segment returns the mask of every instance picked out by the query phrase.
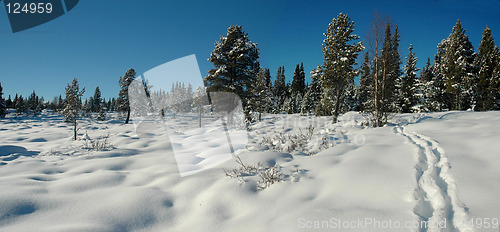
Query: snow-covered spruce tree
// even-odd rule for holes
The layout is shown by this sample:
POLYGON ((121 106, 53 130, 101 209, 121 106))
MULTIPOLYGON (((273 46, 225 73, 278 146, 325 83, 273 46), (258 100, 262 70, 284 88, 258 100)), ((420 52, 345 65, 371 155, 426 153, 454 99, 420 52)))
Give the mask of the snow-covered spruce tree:
POLYGON ((254 95, 255 97, 251 100, 254 107, 253 107, 258 113, 258 121, 261 121, 261 114, 264 112, 268 112, 271 105, 271 99, 272 95, 271 90, 268 85, 266 74, 266 72, 264 69, 260 68, 259 72, 257 75, 255 86, 253 89, 254 95))
POLYGON ((94 94, 92 98, 91 99, 91 103, 90 101, 91 107, 91 111, 94 112, 100 112, 102 107, 104 107, 102 101, 103 103, 103 100, 101 94, 100 88, 97 86, 94 92, 94 94))
POLYGON ((278 69, 275 81, 273 87, 273 94, 277 104, 277 108, 273 109, 273 113, 279 113, 283 107, 283 106, 288 94, 288 87, 287 89, 285 78, 286 80, 285 73, 284 75, 285 68, 280 66, 278 69))
POLYGON ((406 58, 406 64, 403 68, 404 72, 402 76, 400 76, 400 80, 399 82, 401 86, 400 91, 398 103, 400 108, 403 113, 408 113, 413 112, 413 107, 418 104, 418 100, 417 96, 418 92, 417 79, 417 71, 420 70, 416 67, 417 63, 417 58, 413 52, 413 45, 410 43, 408 56, 406 58))
POLYGON ((364 57, 364 61, 360 69, 361 73, 360 79, 359 94, 359 102, 360 106, 359 109, 366 112, 371 110, 374 106, 373 102, 374 100, 374 82, 373 77, 371 74, 371 64, 369 60, 369 52, 366 52, 364 57))
POLYGON ((198 86, 193 95, 193 102, 199 115, 198 119, 199 121, 199 125, 200 129, 202 125, 202 118, 203 110, 203 106, 208 104, 208 100, 207 93, 204 87, 200 86, 198 86))
POLYGON ((431 65, 429 57, 426 64, 422 69, 420 73, 419 86, 419 90, 423 96, 421 100, 422 106, 421 111, 430 112, 437 112, 442 110, 444 106, 444 83, 442 79, 435 75, 434 70, 434 66, 431 65))
POLYGON ((397 26, 395 30, 394 36, 391 35, 391 23, 386 23, 384 42, 382 47, 381 56, 379 60, 381 69, 380 72, 381 72, 379 76, 381 77, 380 82, 379 94, 380 96, 379 111, 382 112, 382 126, 387 121, 387 117, 389 112, 394 112, 398 111, 396 102, 397 98, 398 88, 397 90, 396 82, 401 73, 400 68, 400 63, 401 63, 398 50, 399 42, 399 35, 397 32, 397 26))
POLYGON ((305 74, 303 68, 303 62, 301 65, 297 64, 293 75, 293 78, 291 86, 291 91, 292 95, 297 93, 304 94, 305 90, 305 74))
POLYGON ((323 46, 324 60, 323 67, 323 75, 321 75, 321 81, 322 93, 320 102, 322 114, 333 115, 332 123, 335 123, 342 109, 346 92, 346 87, 350 80, 354 78, 358 72, 354 67, 356 64, 356 59, 358 55, 364 48, 361 42, 354 42, 360 38, 354 34, 354 23, 347 14, 340 13, 337 17, 332 20, 327 29, 323 46))
POLYGON ((5 117, 6 113, 7 105, 6 107, 6 102, 3 97, 3 88, 0 82, 0 118, 1 118, 5 117))
POLYGON ((120 89, 119 96, 117 100, 117 107, 119 111, 125 111, 127 112, 127 116, 124 124, 128 124, 130 119, 130 108, 128 92, 128 88, 135 78, 136 77, 136 73, 134 69, 130 68, 131 69, 127 70, 123 77, 120 77, 119 80, 120 89))
POLYGON ((474 84, 475 74, 475 68, 473 64, 476 55, 473 47, 467 36, 465 35, 465 31, 462 27, 459 19, 453 28, 452 33, 438 45, 438 50, 435 59, 434 65, 439 76, 444 79, 446 103, 446 107, 451 110, 465 110, 474 105, 474 99, 473 92, 475 88, 474 84))
POLYGON ((310 85, 309 85, 305 94, 302 101, 301 112, 304 115, 310 113, 314 113, 317 105, 320 99, 321 91, 321 87, 319 81, 319 74, 314 71, 318 69, 316 69, 311 72, 312 76, 312 81, 310 85))
MULTIPOLYGON (((215 42, 215 47, 210 56, 209 61, 213 64, 215 68, 210 70, 208 75, 203 79, 208 92, 231 92, 236 94, 241 98, 244 110, 248 102, 253 96, 251 88, 254 82, 260 66, 258 60, 260 54, 256 44, 251 41, 240 25, 232 25, 228 28, 226 36, 221 36, 219 41, 215 42)), ((249 112, 245 112, 247 119, 250 117, 249 112)))
POLYGON ((500 68, 500 54, 498 46, 496 46, 489 27, 486 27, 483 32, 477 55, 474 61, 474 65, 478 68, 477 89, 477 99, 475 110, 482 111, 499 109, 498 103, 499 79, 498 72, 500 68))
POLYGON ((26 101, 24 99, 22 95, 20 95, 15 102, 15 106, 17 114, 20 115, 25 114, 27 111, 26 101))
POLYGON ((32 94, 27 98, 27 107, 28 111, 32 113, 32 114, 36 116, 37 115, 40 113, 41 109, 39 98, 36 94, 34 90, 33 90, 32 94))
POLYGON ((65 121, 73 124, 74 140, 78 139, 77 138, 77 119, 82 109, 82 105, 81 98, 84 92, 85 92, 85 88, 80 90, 77 78, 74 78, 71 84, 66 87, 66 92, 65 107, 62 113, 65 118, 65 121))
POLYGON ((8 109, 14 108, 12 98, 11 100, 11 96, 10 94, 8 98, 5 102, 7 110, 8 109))

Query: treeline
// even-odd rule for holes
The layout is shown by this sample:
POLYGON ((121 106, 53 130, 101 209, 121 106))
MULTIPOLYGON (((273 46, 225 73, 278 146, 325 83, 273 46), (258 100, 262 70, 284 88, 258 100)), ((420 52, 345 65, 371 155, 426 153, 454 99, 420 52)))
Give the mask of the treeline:
MULTIPOLYGON (((425 67, 417 68, 417 57, 410 44, 405 60, 401 60, 399 29, 396 25, 377 15, 373 18, 366 48, 362 43, 359 36, 354 34, 355 25, 348 15, 341 13, 330 22, 324 35, 323 48, 323 62, 310 72, 312 81, 307 85, 303 63, 296 64, 291 82, 286 81, 284 66, 279 67, 273 79, 269 69, 260 66, 259 60, 260 50, 239 25, 230 25, 225 36, 221 36, 210 56, 209 60, 214 66, 204 79, 205 88, 199 87, 194 92, 192 86, 181 83, 175 83, 170 91, 151 92, 146 80, 142 82, 147 95, 163 114, 167 111, 174 113, 194 111, 196 103, 195 96, 201 97, 203 92, 231 92, 237 94, 242 100, 248 123, 260 119, 262 113, 287 113, 314 114, 320 116, 333 116, 333 123, 341 113, 352 110, 366 112, 370 117, 372 126, 381 126, 385 124, 392 113, 428 112, 450 110, 471 110, 480 111, 500 109, 500 53, 488 27, 484 29, 477 53, 458 20, 450 35, 439 43, 433 62, 428 58, 425 67), (356 63, 360 54, 364 55, 362 65, 356 63), (354 78, 359 76, 359 85, 355 84, 354 78)), ((105 112, 118 111, 128 113, 125 122, 129 123, 130 113, 130 102, 128 88, 136 78, 135 69, 129 69, 119 79, 120 91, 117 98, 103 99, 98 86, 92 97, 77 104, 84 116, 96 115, 99 120, 105 120, 105 112)), ((57 112, 63 112, 71 95, 66 87, 66 95, 64 99, 60 96, 49 102, 33 93, 28 97, 18 96, 4 100, 0 86, 0 116, 5 115, 5 108, 14 108, 18 114, 38 114, 41 110, 49 108, 57 112)))
POLYGON ((328 25, 323 45, 324 62, 311 72, 312 83, 306 85, 303 64, 297 64, 291 83, 285 81, 284 67, 279 67, 273 84, 269 69, 261 68, 259 62, 259 50, 239 25, 229 27, 226 34, 216 43, 209 60, 215 66, 204 79, 208 92, 226 91, 236 93, 242 98, 248 120, 261 119, 261 113, 295 113, 333 116, 334 123, 340 113, 353 110, 366 112, 370 115, 372 126, 383 126, 391 113, 429 112, 448 110, 471 110, 480 111, 500 109, 500 53, 488 27, 484 28, 482 40, 476 53, 459 20, 453 28, 451 34, 439 44, 433 65, 428 58, 425 68, 417 68, 417 57, 413 51, 413 45, 409 46, 404 65, 399 50, 400 37, 398 26, 375 14, 369 35, 367 48, 359 41, 359 37, 354 34, 354 22, 346 15, 341 13, 328 25), (358 55, 364 51, 364 58, 360 68, 356 62, 358 55), (360 84, 356 85, 353 79, 358 75, 360 84))
MULTIPOLYGON (((60 95, 51 101, 46 101, 42 96, 38 96, 34 90, 28 97, 24 97, 21 95, 16 94, 13 100, 10 95, 6 100, 2 98, 0 107, 6 114, 6 109, 15 109, 16 115, 30 115, 37 116, 45 109, 50 109, 55 112, 59 112, 64 109, 66 99, 60 95)), ((84 100, 82 103, 82 112, 85 116, 92 117, 92 113, 107 112, 116 111, 116 98, 111 98, 107 100, 101 97, 101 93, 98 86, 95 91, 94 96, 84 100)))

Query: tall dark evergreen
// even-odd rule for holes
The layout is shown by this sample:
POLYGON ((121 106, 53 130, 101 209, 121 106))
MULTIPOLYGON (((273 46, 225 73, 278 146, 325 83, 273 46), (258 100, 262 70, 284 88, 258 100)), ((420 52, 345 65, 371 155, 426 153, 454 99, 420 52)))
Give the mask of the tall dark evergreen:
POLYGON ((91 111, 94 112, 99 112, 103 106, 103 100, 101 94, 100 88, 98 87, 97 86, 95 90, 91 102, 91 111))
POLYGON ((32 94, 27 98, 27 108, 33 115, 37 115, 39 114, 41 110, 41 106, 39 98, 36 94, 34 90, 33 90, 32 94))
POLYGON ((373 77, 371 73, 371 64, 369 58, 369 52, 366 52, 364 57, 364 61, 360 69, 361 69, 361 75, 359 81, 360 81, 359 92, 359 96, 360 110, 363 111, 369 111, 373 108, 373 104, 374 86, 374 82, 373 77))
POLYGON ((400 79, 400 91, 398 103, 400 108, 403 113, 409 113, 413 111, 413 107, 419 103, 417 96, 418 92, 417 71, 420 70, 416 67, 417 63, 417 58, 413 52, 413 45, 410 44, 408 56, 406 58, 406 64, 403 68, 404 72, 400 79))
POLYGON ((1 118, 5 117, 6 113, 6 111, 7 107, 6 102, 3 97, 3 88, 0 82, 0 118, 1 118))
POLYGON ((434 64, 438 76, 444 80, 446 99, 445 98, 446 107, 451 110, 464 110, 470 108, 474 103, 475 96, 473 96, 475 85, 475 68, 473 64, 476 55, 473 47, 461 25, 459 19, 453 28, 451 34, 438 45, 438 50, 436 55, 434 64))
POLYGON ((123 77, 120 77, 119 80, 120 89, 119 96, 117 100, 118 108, 118 110, 123 112, 123 111, 127 112, 127 116, 124 124, 128 124, 130 119, 130 112, 131 114, 129 99, 128 92, 128 88, 135 78, 136 74, 135 70, 131 68, 131 69, 127 70, 123 77))
POLYGON ((21 94, 18 98, 16 93, 15 104, 16 113, 19 115, 25 114, 27 111, 27 107, 24 99, 22 95, 21 94))
POLYGON ((279 111, 283 106, 288 94, 288 88, 286 85, 285 78, 286 80, 285 73, 284 75, 285 68, 280 66, 278 69, 275 81, 273 87, 273 93, 276 102, 277 108, 274 113, 278 113, 279 111))
POLYGON ((13 106, 13 100, 11 99, 11 95, 9 95, 8 99, 6 101, 6 107, 7 109, 11 108, 15 108, 13 106))
POLYGON ((358 54, 364 49, 362 42, 354 42, 360 38, 354 34, 354 23, 347 14, 340 13, 329 25, 326 33, 324 33, 325 38, 323 46, 324 60, 322 67, 323 73, 320 77, 322 89, 320 104, 324 114, 333 115, 332 119, 332 123, 337 122, 337 118, 341 112, 345 98, 347 85, 356 76, 358 71, 354 68, 358 54))
POLYGON ((238 25, 232 25, 228 28, 226 36, 221 36, 219 41, 215 42, 215 47, 210 56, 209 61, 213 64, 215 68, 210 70, 208 75, 203 79, 208 92, 231 92, 236 94, 242 99, 243 107, 247 109, 246 105, 253 96, 252 88, 256 78, 260 66, 258 61, 260 53, 256 43, 254 43, 249 39, 248 34, 243 31, 242 26, 238 25))
POLYGON ((296 94, 301 93, 299 94, 303 95, 305 91, 305 74, 303 68, 303 62, 301 65, 297 64, 293 75, 293 78, 291 86, 291 92, 292 94, 296 94))
POLYGON ((490 27, 486 27, 483 32, 481 42, 479 46, 477 55, 474 61, 474 65, 478 68, 477 83, 477 98, 475 110, 482 111, 499 109, 499 100, 498 96, 500 84, 499 76, 500 66, 500 54, 498 46, 496 45, 492 36, 490 27))
POLYGON ((77 78, 74 78, 71 84, 68 84, 66 88, 66 92, 65 107, 63 111, 63 115, 65 118, 66 122, 69 122, 73 124, 74 140, 78 139, 77 138, 77 119, 82 109, 82 103, 81 98, 86 89, 84 88, 80 91, 79 84, 77 78))

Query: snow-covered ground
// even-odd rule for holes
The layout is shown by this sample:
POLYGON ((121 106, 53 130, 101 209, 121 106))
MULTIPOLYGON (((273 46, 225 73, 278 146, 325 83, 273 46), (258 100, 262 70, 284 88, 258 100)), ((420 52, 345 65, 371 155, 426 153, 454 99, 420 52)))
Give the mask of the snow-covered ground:
MULTIPOLYGON (((104 122, 86 120, 80 123, 79 137, 87 137, 104 145, 104 151, 93 151, 91 142, 83 140, 71 141, 72 128, 59 116, 47 113, 37 117, 15 119, 12 115, 0 121, 0 231, 499 231, 500 207, 500 112, 451 112, 395 115, 388 126, 380 128, 366 128, 361 126, 365 119, 358 113, 350 112, 341 116, 340 121, 332 126, 329 117, 289 115, 265 115, 264 120, 249 127, 247 149, 237 151, 244 165, 257 167, 235 178, 228 178, 225 173, 242 171, 234 157, 219 165, 194 174, 181 177, 169 134, 163 126, 149 126, 136 131, 133 124, 126 125, 114 117, 104 122), (281 173, 280 182, 263 186, 259 175, 266 171, 273 166, 281 173)), ((194 136, 176 132, 175 146, 181 146, 214 154, 227 140, 212 136, 194 136), (182 144, 182 138, 189 138, 190 143, 182 144)), ((176 122, 182 123, 183 117, 177 117, 176 122)))

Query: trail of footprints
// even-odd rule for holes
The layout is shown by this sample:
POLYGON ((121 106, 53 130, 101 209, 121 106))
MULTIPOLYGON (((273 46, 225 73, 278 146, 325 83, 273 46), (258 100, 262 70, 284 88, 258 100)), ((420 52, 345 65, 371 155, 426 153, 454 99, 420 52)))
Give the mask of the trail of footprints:
POLYGON ((413 212, 417 215, 420 221, 420 225, 427 224, 428 226, 421 226, 416 231, 425 232, 445 231, 454 232, 468 232, 473 231, 472 227, 466 223, 468 217, 466 207, 459 201, 458 196, 457 186, 450 172, 450 163, 443 150, 436 141, 419 134, 405 131, 404 127, 399 126, 394 128, 395 133, 403 135, 413 145, 417 148, 418 158, 415 166, 416 172, 416 179, 417 185, 414 191, 414 195, 416 202, 413 212), (446 227, 443 228, 438 225, 444 225, 443 220, 446 220, 446 227))

